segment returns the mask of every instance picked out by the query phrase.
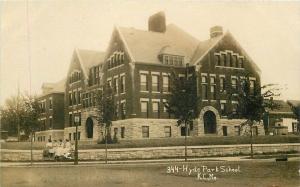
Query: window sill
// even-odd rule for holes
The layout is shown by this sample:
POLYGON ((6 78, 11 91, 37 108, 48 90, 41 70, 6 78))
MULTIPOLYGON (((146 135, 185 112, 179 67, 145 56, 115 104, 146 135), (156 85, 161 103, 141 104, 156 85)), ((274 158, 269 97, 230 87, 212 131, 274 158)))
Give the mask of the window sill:
POLYGON ((149 91, 142 91, 142 90, 139 92, 145 93, 149 93, 149 91))

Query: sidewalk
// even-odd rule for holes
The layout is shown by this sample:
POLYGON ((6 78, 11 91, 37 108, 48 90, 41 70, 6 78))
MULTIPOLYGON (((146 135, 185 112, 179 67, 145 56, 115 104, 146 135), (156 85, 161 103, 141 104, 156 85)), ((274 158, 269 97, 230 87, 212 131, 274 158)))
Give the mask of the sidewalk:
MULTIPOLYGON (((108 161, 108 165, 123 165, 127 164, 136 165, 157 165, 162 164, 179 163, 183 163, 204 162, 202 161, 211 162, 235 162, 258 161, 256 162, 262 161, 275 162, 275 158, 265 159, 249 159, 249 156, 243 156, 239 157, 218 157, 196 158, 189 158, 187 162, 185 162, 183 158, 177 159, 162 159, 140 160, 120 160, 108 161)), ((65 162, 55 162, 49 161, 47 162, 33 162, 33 165, 31 166, 30 162, 0 162, 0 167, 48 167, 75 166, 73 161, 65 162)), ((99 165, 107 166, 107 164, 103 161, 79 161, 78 165, 76 166, 92 166, 99 165)), ((300 157, 292 157, 287 160, 291 161, 300 161, 300 157)))

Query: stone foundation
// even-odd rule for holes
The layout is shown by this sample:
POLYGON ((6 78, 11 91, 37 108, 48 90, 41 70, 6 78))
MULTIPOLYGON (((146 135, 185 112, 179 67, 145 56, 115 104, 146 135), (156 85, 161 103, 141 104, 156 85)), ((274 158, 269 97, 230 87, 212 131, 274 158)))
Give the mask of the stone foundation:
MULTIPOLYGON (((134 148, 112 149, 108 149, 108 160, 119 160, 142 159, 148 159, 171 158, 184 158, 184 146, 180 146, 178 147, 163 147, 141 148, 134 148)), ((225 156, 245 154, 250 154, 250 145, 225 145, 203 146, 188 146, 188 157, 202 157, 221 156, 225 156)), ((295 151, 300 152, 300 143, 292 143, 290 144, 257 144, 253 145, 253 149, 255 154, 272 153, 278 153, 295 151)), ((1 161, 30 161, 30 150, 17 150, 1 149, 1 161)), ((92 150, 79 150, 79 160, 105 160, 105 149, 94 149, 92 150)), ((43 161, 42 150, 33 150, 33 161, 43 161)))

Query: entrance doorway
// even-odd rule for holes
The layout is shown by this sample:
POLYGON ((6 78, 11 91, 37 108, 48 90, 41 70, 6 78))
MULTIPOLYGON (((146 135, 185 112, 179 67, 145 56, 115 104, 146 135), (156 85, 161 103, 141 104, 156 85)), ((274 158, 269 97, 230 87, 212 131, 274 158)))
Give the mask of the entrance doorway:
POLYGON ((207 113, 206 111, 203 117, 204 123, 204 133, 207 134, 215 134, 216 132, 216 118, 215 114, 211 111, 207 111, 207 113))
POLYGON ((87 118, 86 122, 86 126, 87 138, 93 138, 93 121, 91 117, 87 118))

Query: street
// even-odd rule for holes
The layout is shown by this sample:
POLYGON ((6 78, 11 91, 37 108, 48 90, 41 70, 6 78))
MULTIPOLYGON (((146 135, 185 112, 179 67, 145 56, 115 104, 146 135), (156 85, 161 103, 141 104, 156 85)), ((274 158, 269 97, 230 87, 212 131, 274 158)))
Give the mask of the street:
POLYGON ((11 166, 1 167, 1 187, 29 187, 33 186, 44 187, 49 186, 62 187, 72 187, 81 186, 85 187, 94 186, 107 186, 111 187, 130 186, 186 186, 223 186, 221 187, 244 186, 249 187, 256 186, 270 186, 274 187, 287 186, 294 187, 299 186, 299 160, 294 160, 286 162, 278 162, 263 160, 247 161, 202 161, 183 163, 185 162, 155 163, 143 163, 111 164, 107 165, 103 164, 82 164, 77 166, 71 165, 34 165, 33 167, 15 166, 11 166))

